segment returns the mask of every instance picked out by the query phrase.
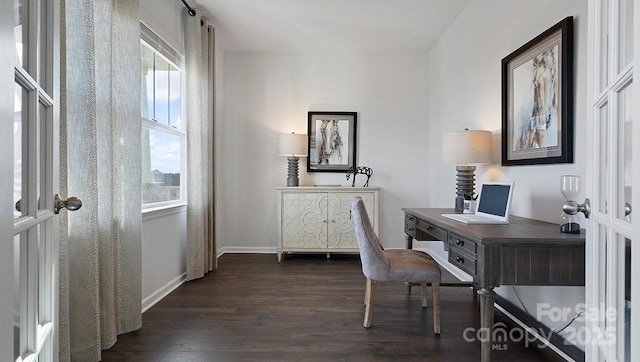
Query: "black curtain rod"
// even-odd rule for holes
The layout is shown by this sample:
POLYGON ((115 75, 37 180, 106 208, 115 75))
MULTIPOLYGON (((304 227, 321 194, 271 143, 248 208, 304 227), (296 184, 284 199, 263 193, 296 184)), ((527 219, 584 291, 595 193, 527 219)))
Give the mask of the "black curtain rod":
POLYGON ((188 13, 190 16, 194 16, 196 15, 196 11, 191 7, 190 7, 186 1, 187 0, 182 0, 182 2, 187 9, 188 9, 188 13))

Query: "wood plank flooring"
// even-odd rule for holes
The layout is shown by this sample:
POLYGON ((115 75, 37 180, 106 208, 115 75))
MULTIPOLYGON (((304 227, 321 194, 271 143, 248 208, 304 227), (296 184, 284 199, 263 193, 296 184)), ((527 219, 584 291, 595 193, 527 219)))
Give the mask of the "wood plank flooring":
MULTIPOLYGON (((219 269, 198 280, 186 283, 143 314, 143 326, 140 330, 120 336, 115 346, 103 352, 103 361, 479 361, 480 342, 466 342, 464 336, 465 328, 479 328, 479 304, 469 288, 441 287, 441 336, 434 335, 432 325, 431 296, 428 309, 421 308, 419 287, 408 297, 403 283, 378 283, 372 327, 368 329, 362 327, 364 312, 363 304, 365 280, 362 274, 358 256, 332 254, 329 260, 323 255, 292 254, 279 264, 275 255, 255 254, 225 254, 219 260, 219 269)), ((546 348, 539 348, 536 341, 527 349, 523 343, 507 342, 506 350, 494 351, 492 355, 494 361, 552 361, 560 359, 546 348)), ((453 280, 448 275, 442 281, 453 280)))

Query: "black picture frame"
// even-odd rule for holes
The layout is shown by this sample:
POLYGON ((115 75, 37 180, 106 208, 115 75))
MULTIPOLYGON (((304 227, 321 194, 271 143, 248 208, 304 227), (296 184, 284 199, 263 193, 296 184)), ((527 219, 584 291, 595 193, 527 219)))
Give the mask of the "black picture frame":
POLYGON ((567 17, 561 21, 502 59, 502 166, 568 163, 573 163, 573 139, 574 135, 573 102, 573 17, 567 17))
POLYGON ((346 172, 356 165, 356 138, 357 112, 344 112, 308 111, 308 145, 307 172, 346 172))

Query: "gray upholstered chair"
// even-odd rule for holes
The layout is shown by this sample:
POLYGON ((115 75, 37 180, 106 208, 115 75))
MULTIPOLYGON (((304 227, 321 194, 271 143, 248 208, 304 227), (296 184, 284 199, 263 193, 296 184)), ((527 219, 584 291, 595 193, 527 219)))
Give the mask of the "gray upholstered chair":
POLYGON ((431 256, 421 251, 405 249, 384 250, 372 226, 363 202, 360 197, 353 197, 350 202, 351 214, 359 247, 363 273, 366 278, 364 328, 370 328, 377 281, 396 281, 414 283, 420 283, 422 287, 422 306, 427 307, 426 291, 428 282, 432 286, 433 296, 433 311, 434 333, 440 335, 440 317, 439 286, 441 279, 441 271, 438 265, 431 256))

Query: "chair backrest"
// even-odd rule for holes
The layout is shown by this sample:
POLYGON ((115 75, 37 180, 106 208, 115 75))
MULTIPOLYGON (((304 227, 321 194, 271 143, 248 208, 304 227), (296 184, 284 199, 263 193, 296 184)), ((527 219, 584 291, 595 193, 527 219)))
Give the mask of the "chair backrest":
POLYGON ((365 207, 361 197, 357 196, 351 199, 350 203, 351 215, 353 222, 361 259, 363 273, 368 279, 379 281, 386 281, 390 280, 390 268, 389 263, 384 254, 383 249, 375 232, 372 226, 365 207))

